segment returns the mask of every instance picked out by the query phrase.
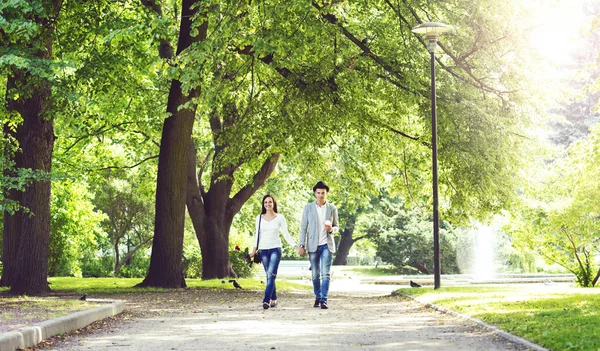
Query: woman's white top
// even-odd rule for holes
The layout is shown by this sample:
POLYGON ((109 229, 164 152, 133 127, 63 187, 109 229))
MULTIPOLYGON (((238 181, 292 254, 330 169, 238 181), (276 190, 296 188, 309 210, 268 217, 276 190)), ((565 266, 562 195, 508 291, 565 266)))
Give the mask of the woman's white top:
POLYGON ((287 228, 287 223, 285 217, 280 214, 276 214, 275 218, 269 221, 262 218, 259 214, 256 219, 256 229, 254 239, 254 247, 258 247, 259 251, 261 249, 282 248, 282 243, 279 235, 280 231, 289 245, 293 247, 297 245, 291 237, 287 228), (259 220, 260 222, 260 238, 256 235, 259 229, 259 220), (259 246, 257 246, 257 241, 260 240, 259 246))

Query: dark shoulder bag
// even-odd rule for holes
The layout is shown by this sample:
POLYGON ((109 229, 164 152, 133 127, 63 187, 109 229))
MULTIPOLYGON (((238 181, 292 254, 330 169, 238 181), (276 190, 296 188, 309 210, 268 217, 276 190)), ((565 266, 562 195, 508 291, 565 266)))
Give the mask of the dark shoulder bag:
MULTIPOLYGON (((257 241, 257 250, 259 246, 260 238, 260 229, 262 218, 262 213, 259 217, 259 223, 257 235, 258 236, 257 241)), ((253 257, 253 262, 256 263, 261 263, 261 259, 260 257, 258 249, 257 251, 256 253, 253 257)))

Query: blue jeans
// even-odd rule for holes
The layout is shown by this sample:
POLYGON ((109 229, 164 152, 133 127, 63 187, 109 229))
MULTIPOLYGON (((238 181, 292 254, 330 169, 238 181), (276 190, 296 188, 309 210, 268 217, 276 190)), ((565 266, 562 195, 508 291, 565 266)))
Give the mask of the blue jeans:
POLYGON ((269 303, 271 299, 272 300, 277 300, 276 290, 276 286, 275 281, 279 264, 282 256, 282 252, 281 248, 273 248, 267 249, 259 250, 259 254, 266 274, 266 278, 267 282, 264 295, 263 302, 269 303))
POLYGON ((327 302, 330 282, 330 276, 332 261, 332 254, 328 248, 327 244, 319 245, 315 252, 309 252, 309 260, 311 265, 312 275, 312 280, 315 297, 322 302, 327 302))

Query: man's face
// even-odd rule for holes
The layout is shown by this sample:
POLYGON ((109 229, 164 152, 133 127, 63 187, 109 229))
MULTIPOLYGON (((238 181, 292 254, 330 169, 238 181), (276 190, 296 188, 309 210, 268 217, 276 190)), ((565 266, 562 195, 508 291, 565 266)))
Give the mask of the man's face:
POLYGON ((317 188, 314 193, 316 198, 319 203, 323 203, 326 201, 328 192, 326 191, 328 190, 324 189, 317 188))

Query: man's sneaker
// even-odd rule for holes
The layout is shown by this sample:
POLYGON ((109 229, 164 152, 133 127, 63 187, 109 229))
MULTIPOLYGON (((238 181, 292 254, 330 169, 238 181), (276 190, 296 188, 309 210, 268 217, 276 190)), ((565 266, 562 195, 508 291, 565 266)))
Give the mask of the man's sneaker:
POLYGON ((276 300, 271 300, 270 303, 270 307, 272 308, 276 308, 278 304, 278 301, 276 300))
POLYGON ((315 299, 315 301, 313 307, 318 308, 320 305, 320 299, 316 298, 318 299, 315 299))
POLYGON ((320 307, 322 309, 328 309, 327 302, 321 302, 320 307))
POLYGON ((263 302, 262 307, 263 305, 263 309, 268 309, 270 307, 269 303, 265 302, 263 302))

